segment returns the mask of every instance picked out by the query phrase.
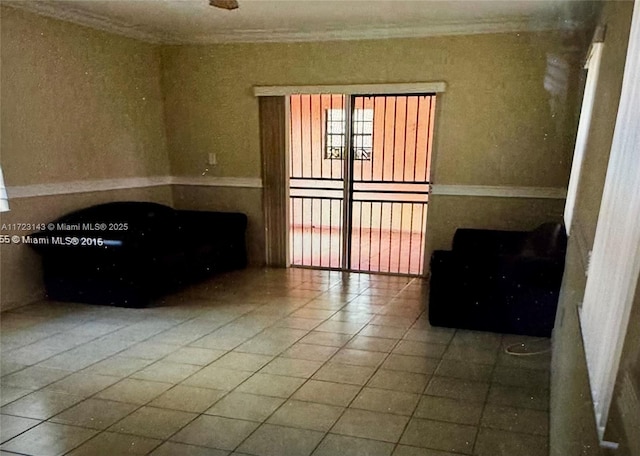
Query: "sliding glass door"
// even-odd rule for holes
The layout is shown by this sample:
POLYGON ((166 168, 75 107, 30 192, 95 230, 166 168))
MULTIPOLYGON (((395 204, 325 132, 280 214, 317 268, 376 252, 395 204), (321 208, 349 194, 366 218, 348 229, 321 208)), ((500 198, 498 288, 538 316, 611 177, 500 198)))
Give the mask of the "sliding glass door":
POLYGON ((426 219, 428 198, 431 147, 435 107, 435 95, 367 95, 315 94, 289 96, 289 229, 291 264, 297 266, 371 272, 419 275, 423 272, 426 219))

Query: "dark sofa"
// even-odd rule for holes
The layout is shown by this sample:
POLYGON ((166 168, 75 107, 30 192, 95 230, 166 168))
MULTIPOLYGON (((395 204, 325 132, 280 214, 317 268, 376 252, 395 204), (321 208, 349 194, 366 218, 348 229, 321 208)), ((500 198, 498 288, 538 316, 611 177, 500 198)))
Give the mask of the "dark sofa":
POLYGON ((553 327, 564 266, 566 247, 566 235, 562 224, 548 223, 528 232, 464 229, 458 229, 455 234, 451 251, 435 251, 431 259, 429 318, 431 325, 496 332, 548 337, 553 327))
POLYGON ((178 210, 157 203, 141 202, 112 202, 91 207, 68 214, 48 224, 48 229, 31 235, 31 246, 42 255, 45 287, 49 298, 55 300, 137 307, 147 305, 153 298, 204 278, 214 273, 246 267, 247 262, 245 240, 247 221, 245 214, 178 210))

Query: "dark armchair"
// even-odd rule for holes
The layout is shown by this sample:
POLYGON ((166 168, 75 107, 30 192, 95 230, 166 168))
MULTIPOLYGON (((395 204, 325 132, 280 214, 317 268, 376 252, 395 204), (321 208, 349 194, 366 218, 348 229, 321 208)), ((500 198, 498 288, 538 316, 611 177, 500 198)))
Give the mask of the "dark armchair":
POLYGON ((432 325, 485 331, 549 337, 553 327, 564 266, 566 247, 566 236, 562 224, 551 223, 542 225, 530 232, 521 232, 471 229, 458 229, 455 234, 451 251, 435 251, 431 259, 429 318, 432 325))

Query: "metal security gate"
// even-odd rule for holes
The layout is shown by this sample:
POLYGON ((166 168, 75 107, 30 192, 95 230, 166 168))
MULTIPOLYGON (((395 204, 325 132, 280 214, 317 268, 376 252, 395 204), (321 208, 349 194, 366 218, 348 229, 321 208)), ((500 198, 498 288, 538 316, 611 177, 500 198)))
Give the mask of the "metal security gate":
POLYGON ((289 141, 290 145, 290 257, 291 265, 356 271, 419 275, 423 272, 426 220, 429 187, 430 158, 435 106, 435 95, 395 95, 355 96, 330 94, 324 95, 290 95, 289 141))

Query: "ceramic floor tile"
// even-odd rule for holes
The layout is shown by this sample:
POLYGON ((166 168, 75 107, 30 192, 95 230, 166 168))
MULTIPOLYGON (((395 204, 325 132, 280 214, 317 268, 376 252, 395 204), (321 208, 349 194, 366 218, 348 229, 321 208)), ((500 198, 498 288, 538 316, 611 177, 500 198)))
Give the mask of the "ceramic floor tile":
POLYGON ((227 351, 223 350, 218 350, 194 347, 183 347, 170 354, 162 360, 165 361, 203 366, 207 365, 224 355, 227 351))
POLYGON ((404 416, 353 409, 348 409, 330 431, 333 433, 376 440, 380 440, 394 443, 398 441, 402 433, 409 418, 404 416))
POLYGON ((317 327, 314 331, 337 333, 341 334, 354 335, 360 331, 367 323, 350 322, 344 321, 326 321, 317 327))
POLYGON ((311 330, 315 328, 322 323, 323 319, 314 319, 294 317, 289 317, 281 320, 277 322, 275 326, 282 327, 287 327, 297 329, 302 329, 311 330))
POLYGON ((545 370, 538 370, 512 367, 496 366, 492 377, 492 381, 501 385, 545 389, 549 389, 549 372, 545 370))
POLYGON ((313 331, 304 337, 299 341, 300 343, 336 347, 342 347, 350 340, 352 336, 348 334, 335 333, 329 332, 325 332, 313 331))
POLYGON ((465 401, 482 403, 485 401, 489 387, 489 383, 474 382, 466 380, 434 376, 429 383, 424 394, 435 396, 446 397, 465 401))
POLYGON ((297 359, 281 357, 277 357, 264 367, 261 369, 260 373, 274 374, 294 377, 307 378, 311 377, 322 365, 322 362, 301 359, 297 359))
POLYGON ((239 419, 254 421, 263 421, 269 417, 274 411, 284 403, 285 399, 238 392, 235 391, 230 393, 205 412, 207 414, 239 419))
POLYGON ((39 366, 50 368, 57 368, 72 371, 77 371, 83 369, 107 358, 113 354, 113 350, 106 345, 103 346, 101 351, 92 352, 90 347, 80 347, 60 354, 39 363, 39 366))
POLYGON ((519 408, 527 408, 539 410, 549 410, 549 392, 545 389, 536 389, 505 386, 492 384, 489 393, 487 400, 488 404, 514 407, 519 408))
POLYGON ((0 402, 0 406, 3 406, 12 402, 33 392, 33 390, 7 386, 1 386, 0 402))
POLYGON ((271 361, 274 357, 267 355, 237 352, 233 351, 226 354, 211 364, 210 367, 240 370, 252 372, 256 372, 257 371, 271 361))
POLYGON ((415 417, 439 421, 444 421, 462 424, 477 425, 480 421, 483 409, 483 404, 443 397, 427 396, 422 396, 415 413, 415 417))
POLYGON ((47 419, 68 408, 83 400, 82 397, 51 391, 46 391, 40 390, 25 396, 5 406, 0 409, 1 413, 36 419, 47 419))
POLYGON ((451 341, 455 332, 454 330, 446 328, 434 328, 430 329, 411 329, 402 337, 407 340, 432 343, 447 344, 451 341))
POLYGON ((13 359, 10 355, 15 354, 11 351, 10 354, 3 353, 3 357, 0 361, 0 376, 4 377, 21 370, 28 368, 32 364, 28 364, 26 361, 22 360, 18 357, 16 357, 17 361, 13 359))
POLYGON ((301 388, 296 391, 292 398, 297 400, 306 401, 339 406, 347 406, 353 399, 360 390, 359 386, 321 381, 311 380, 304 384, 301 388))
POLYGON ((429 379, 427 375, 410 372, 395 371, 383 369, 379 369, 367 384, 369 387, 414 393, 422 393, 429 379))
POLYGON ((210 407, 227 393, 226 391, 204 388, 193 387, 181 385, 177 385, 163 393, 149 403, 150 406, 196 413, 201 413, 210 407))
POLYGON ((390 316, 376 316, 371 322, 372 324, 377 325, 387 326, 405 329, 409 329, 414 322, 415 322, 415 318, 411 318, 390 316))
POLYGON ((319 319, 323 320, 329 318, 336 312, 332 310, 309 308, 302 308, 292 313, 290 317, 298 318, 302 318, 319 319))
POLYGON ((481 426, 488 427, 513 432, 517 432, 541 435, 547 435, 549 430, 549 414, 545 411, 499 406, 488 404, 485 408, 482 417, 481 426))
POLYGON ((171 384, 126 378, 99 393, 95 397, 97 398, 142 405, 154 399, 172 386, 171 384))
POLYGON ((101 430, 105 429, 132 412, 138 407, 136 405, 98 399, 87 399, 55 416, 49 420, 52 422, 78 426, 94 429, 101 430))
POLYGON ((495 364, 498 356, 498 351, 494 349, 488 349, 465 344, 461 344, 457 345, 449 345, 443 356, 443 359, 448 360, 453 360, 471 363, 488 364, 495 364))
POLYGON ((33 419, 6 415, 0 415, 0 444, 10 439, 39 424, 42 421, 33 419))
POLYGON ((191 343, 190 346, 215 350, 227 351, 233 349, 251 338, 255 334, 229 333, 219 333, 218 330, 191 343))
POLYGON ((366 336, 362 335, 356 335, 346 346, 347 348, 361 350, 389 353, 395 346, 398 342, 398 339, 392 339, 366 336))
POLYGON ((25 432, 3 444, 0 448, 7 451, 37 456, 59 456, 64 454, 81 444, 96 434, 97 431, 77 427, 45 422, 25 432))
POLYGON ((469 345, 489 350, 496 350, 501 346, 502 340, 502 335, 494 333, 488 332, 464 330, 457 330, 451 342, 451 345, 469 345))
POLYGON ((181 363, 177 363, 161 360, 131 375, 131 378, 160 382, 173 383, 179 383, 201 369, 201 366, 181 363))
POLYGON ((393 456, 460 456, 460 453, 454 453, 417 447, 410 446, 404 445, 398 445, 392 455, 393 456))
POLYGON ((268 423, 284 426, 322 431, 328 431, 342 413, 344 409, 340 407, 317 403, 289 400, 272 415, 267 421, 268 423))
POLYGON ((339 348, 329 346, 309 344, 298 342, 282 353, 282 357, 315 361, 324 362, 333 356, 337 352, 339 348))
POLYGON ((475 446, 474 455, 481 456, 510 456, 514 455, 523 456, 548 456, 549 452, 548 443, 548 437, 513 433, 500 430, 481 428, 477 438, 477 442, 475 446))
POLYGON ((286 427, 267 424, 263 424, 239 447, 239 451, 259 456, 309 456, 325 434, 321 432, 311 430, 290 428, 286 427))
POLYGON ((153 451, 149 456, 228 456, 228 451, 183 444, 171 442, 165 442, 153 451))
POLYGON ((209 388, 221 390, 231 390, 233 389, 252 375, 251 372, 211 367, 212 366, 207 366, 181 383, 185 386, 189 386, 209 388))
POLYGON ((502 352, 500 352, 497 359, 497 366, 512 367, 547 371, 550 369, 551 353, 549 352, 534 356, 515 356, 502 352))
POLYGON ((393 370, 417 373, 430 375, 434 373, 440 360, 432 358, 417 356, 412 356, 396 354, 391 353, 382 365, 382 369, 393 370))
POLYGON ((118 377, 90 374, 79 372, 71 375, 48 386, 45 390, 50 391, 56 391, 84 397, 88 397, 98 392, 103 390, 119 381, 118 377))
POLYGON ((171 441, 230 451, 234 449, 242 442, 258 427, 259 423, 247 421, 225 418, 216 416, 202 415, 196 419, 171 438, 171 441))
POLYGON ((274 338, 256 336, 256 337, 242 344, 235 349, 235 351, 247 353, 251 353, 263 355, 270 355, 273 357, 280 354, 291 346, 294 341, 282 340, 274 338))
POLYGON ((327 363, 312 377, 313 379, 338 383, 344 383, 358 385, 364 385, 376 370, 371 367, 357 366, 334 363, 327 363))
POLYGON ((68 456, 104 456, 127 455, 146 455, 162 442, 159 440, 138 436, 108 432, 103 432, 68 454, 68 456))
POLYGON ((493 370, 493 366, 489 364, 484 364, 472 363, 464 361, 442 359, 437 368, 435 374, 439 376, 449 377, 462 379, 481 382, 490 382, 493 370))
POLYGON ((37 366, 33 366, 3 377, 2 380, 2 386, 11 386, 26 389, 36 390, 41 388, 69 375, 73 373, 70 371, 37 366))
POLYGON ((83 370, 82 373, 93 374, 98 374, 110 376, 115 376, 123 378, 128 376, 139 370, 144 368, 154 361, 137 358, 133 358, 121 356, 113 356, 90 366, 83 370))
POLYGON ((429 357, 433 358, 440 359, 447 348, 447 346, 443 344, 421 342, 410 340, 401 340, 394 349, 392 353, 405 355, 429 357))
POLYGON ((410 416, 413 412, 420 396, 417 394, 379 389, 364 387, 350 406, 351 408, 355 408, 385 413, 389 413, 410 416))
POLYGON ((337 311, 334 315, 330 317, 327 321, 336 321, 345 322, 367 324, 373 317, 374 319, 375 314, 368 313, 356 311, 337 311))
POLYGON ((193 413, 163 409, 147 406, 137 410, 112 426, 109 430, 113 432, 132 434, 151 438, 162 439, 166 439, 193 420, 197 415, 193 413))
POLYGON ((473 447, 477 431, 476 427, 472 426, 413 418, 409 423, 404 433, 400 442, 402 444, 465 454, 472 454, 473 447))
POLYGON ((390 456, 394 448, 394 444, 391 443, 333 434, 328 434, 314 452, 312 456, 334 456, 338 455, 343 456, 390 456))
POLYGON ((343 348, 337 352, 331 360, 332 363, 337 363, 361 366, 375 367, 382 363, 382 361, 386 358, 387 354, 386 353, 353 349, 343 348))
POLYGON ((254 375, 235 390, 241 392, 267 396, 286 398, 290 396, 304 383, 304 379, 298 378, 267 374, 261 374, 259 373, 254 375))
POLYGON ((389 326, 383 326, 379 325, 369 324, 362 329, 358 334, 362 336, 366 336, 384 338, 399 339, 406 333, 406 329, 389 326))

